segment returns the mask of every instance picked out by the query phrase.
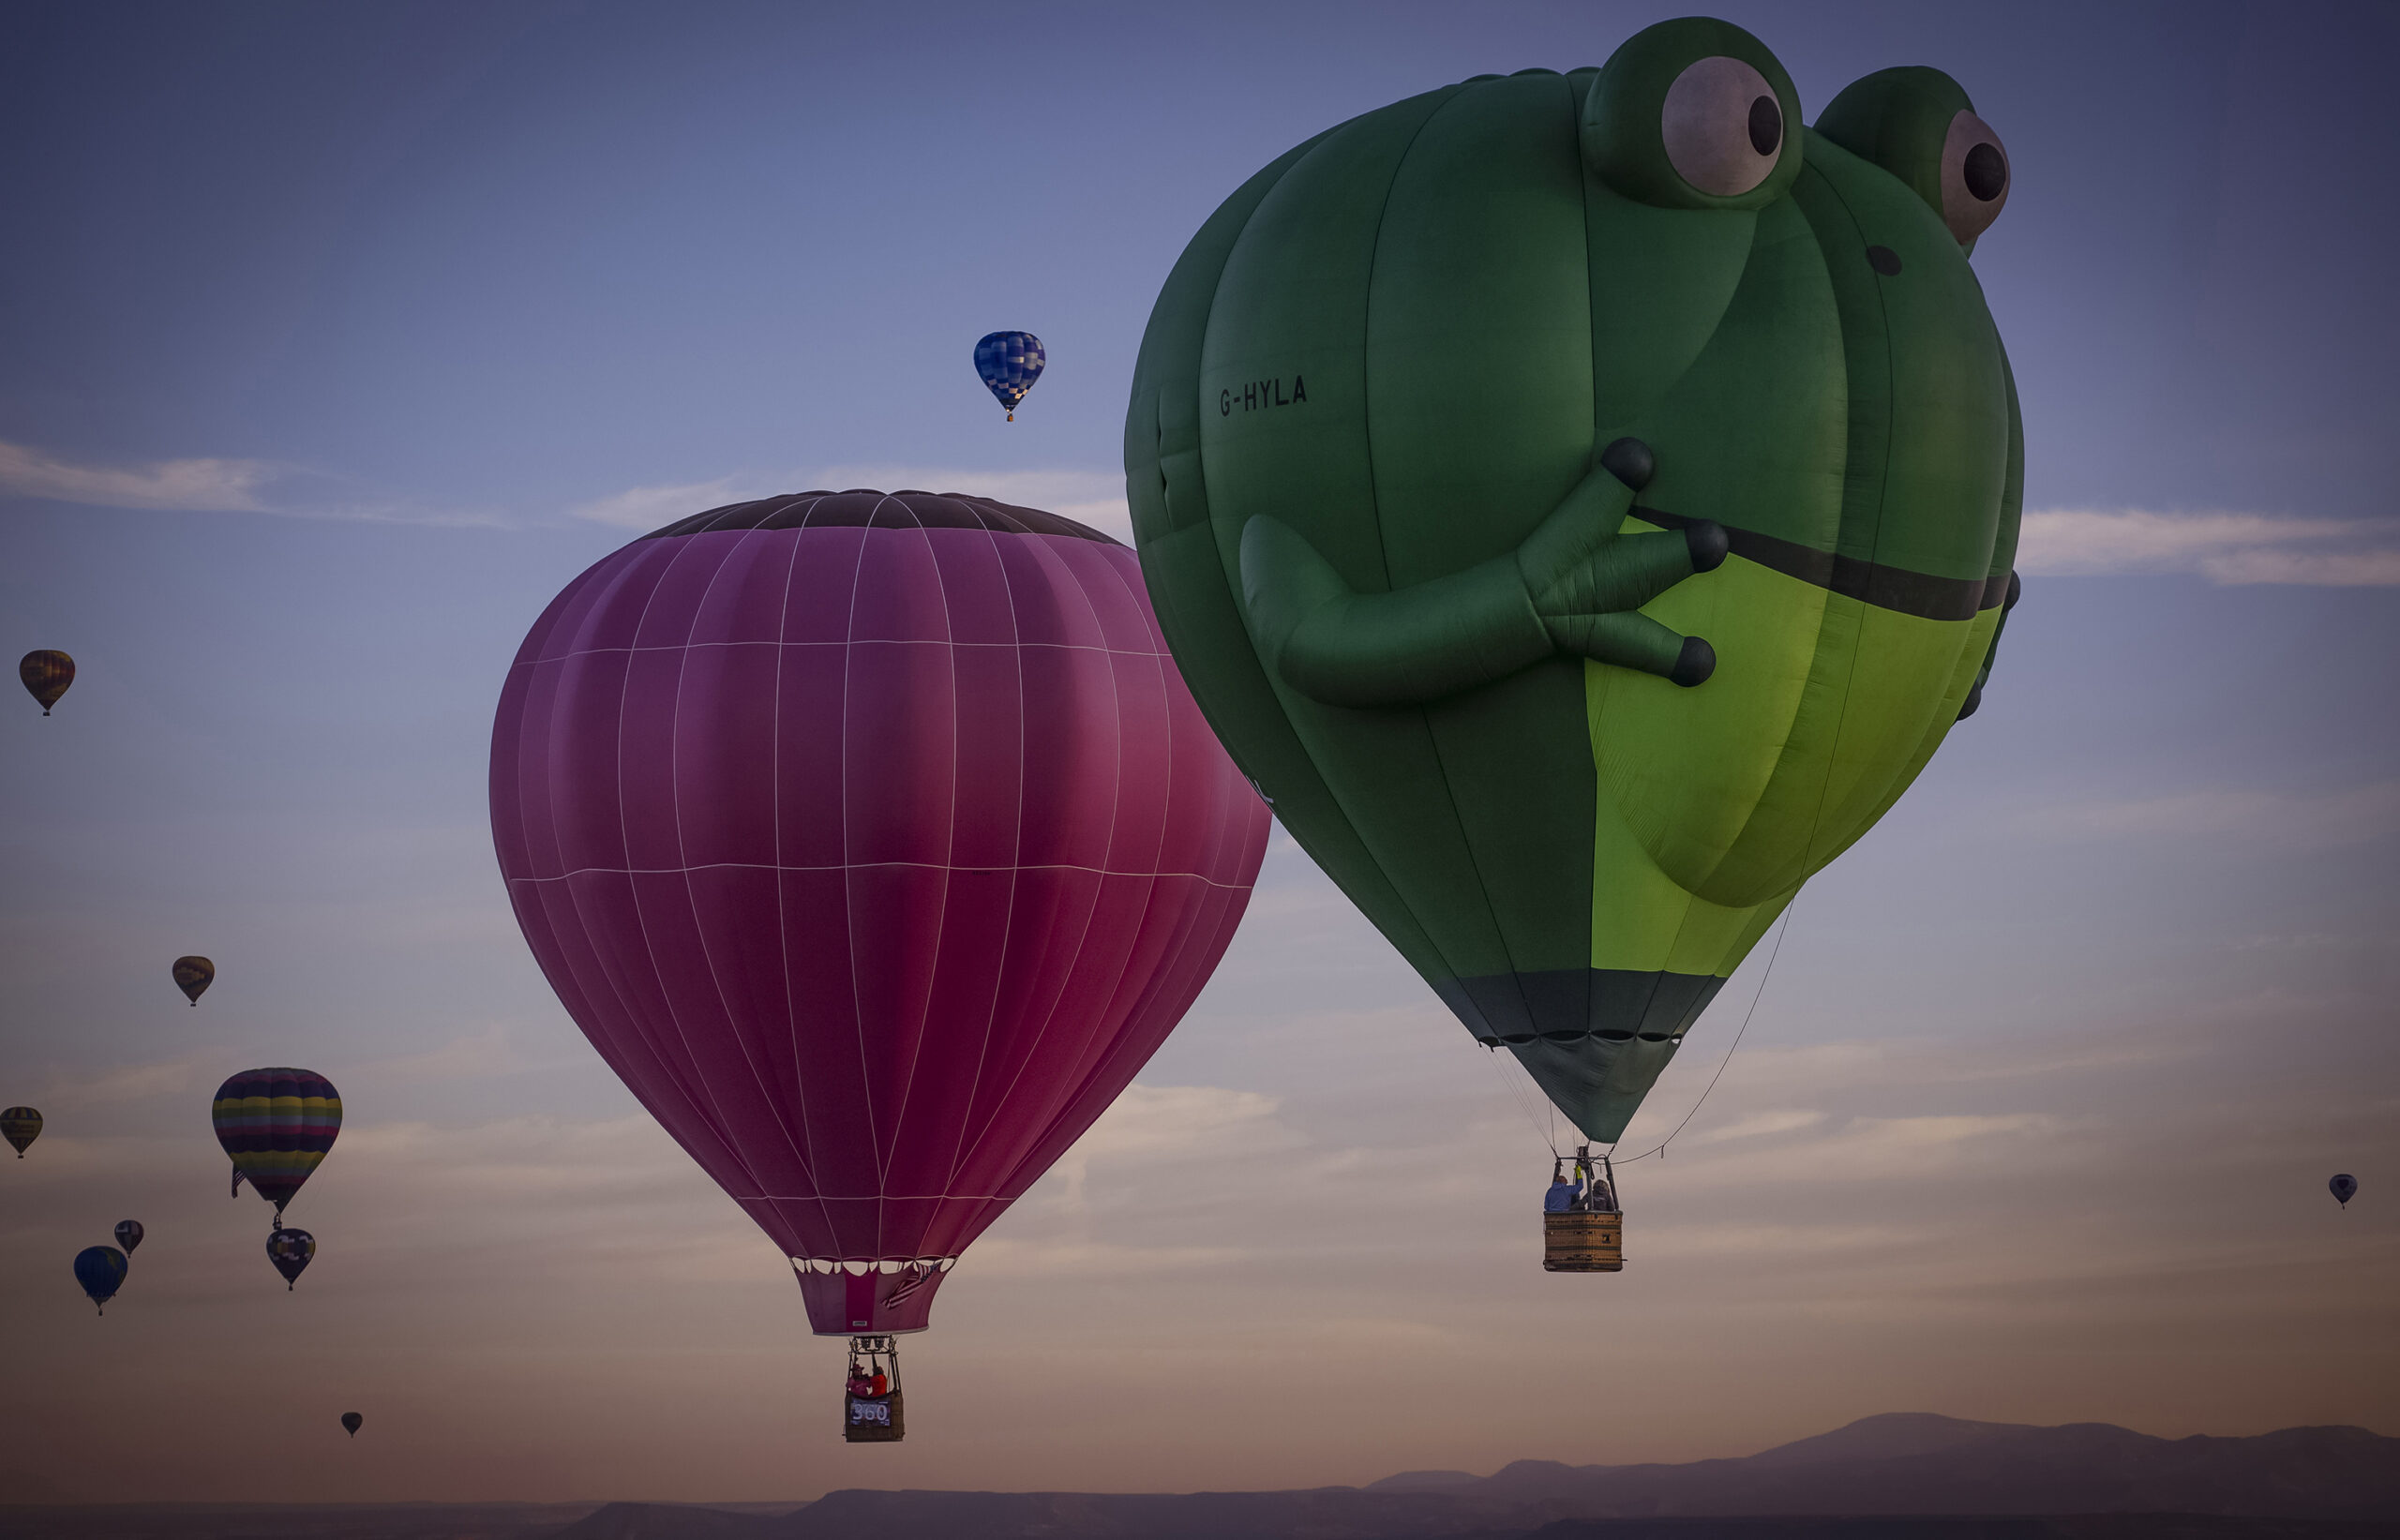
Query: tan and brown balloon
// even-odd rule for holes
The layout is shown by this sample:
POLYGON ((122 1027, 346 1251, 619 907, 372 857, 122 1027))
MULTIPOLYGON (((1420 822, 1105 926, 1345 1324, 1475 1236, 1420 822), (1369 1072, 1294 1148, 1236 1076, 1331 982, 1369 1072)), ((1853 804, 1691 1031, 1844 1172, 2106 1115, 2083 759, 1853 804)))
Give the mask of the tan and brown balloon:
POLYGON ((42 708, 45 717, 71 685, 77 670, 73 660, 67 652, 52 650, 39 650, 24 654, 20 663, 20 680, 42 708))
POLYGON ((174 982, 195 1008, 201 994, 210 986, 217 973, 212 961, 204 956, 188 955, 177 958, 172 965, 172 972, 174 982))

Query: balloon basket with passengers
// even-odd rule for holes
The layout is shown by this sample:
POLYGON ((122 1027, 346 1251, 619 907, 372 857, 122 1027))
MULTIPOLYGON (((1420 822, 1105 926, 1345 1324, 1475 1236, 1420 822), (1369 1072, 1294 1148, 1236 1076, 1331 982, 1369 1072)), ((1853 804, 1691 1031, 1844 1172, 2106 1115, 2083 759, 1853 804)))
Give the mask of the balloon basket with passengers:
POLYGON ((895 1337, 869 1335, 850 1338, 848 1368, 844 1400, 843 1437, 848 1443, 886 1443, 901 1441, 905 1435, 904 1399, 899 1376, 897 1342, 895 1337))
POLYGON ((1564 1157, 1554 1160, 1552 1181, 1544 1201, 1544 1271, 1575 1273, 1615 1272, 1623 1270, 1622 1214, 1615 1194, 1614 1174, 1608 1156, 1592 1157, 1588 1145, 1578 1145, 1571 1167, 1564 1157))

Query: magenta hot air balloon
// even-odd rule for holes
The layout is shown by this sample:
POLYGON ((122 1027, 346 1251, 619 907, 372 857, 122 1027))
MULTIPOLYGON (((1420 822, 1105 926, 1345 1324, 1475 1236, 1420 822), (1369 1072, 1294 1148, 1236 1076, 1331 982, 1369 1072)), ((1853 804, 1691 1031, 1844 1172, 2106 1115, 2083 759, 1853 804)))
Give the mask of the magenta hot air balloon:
POLYGON ((1166 651, 1132 550, 1066 518, 968 496, 852 491, 778 497, 699 514, 623 547, 572 582, 532 627, 509 675, 495 725, 490 799, 498 856, 521 928, 548 979, 589 1039, 654 1116, 792 1259, 818 1334, 919 1331, 948 1266, 1118 1096, 1187 1009, 1231 939, 1263 855, 1268 812, 1205 725, 1166 651))

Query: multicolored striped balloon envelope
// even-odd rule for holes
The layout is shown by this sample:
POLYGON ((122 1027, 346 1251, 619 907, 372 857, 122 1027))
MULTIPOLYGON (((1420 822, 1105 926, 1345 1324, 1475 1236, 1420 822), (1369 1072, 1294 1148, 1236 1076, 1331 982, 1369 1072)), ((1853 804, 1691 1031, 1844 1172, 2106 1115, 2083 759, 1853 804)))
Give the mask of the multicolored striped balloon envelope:
POLYGON ((268 1068, 244 1071, 228 1079, 218 1090, 212 1113, 216 1134, 236 1170, 279 1214, 322 1161, 337 1137, 342 1118, 341 1101, 332 1084, 313 1071, 292 1068, 268 1068))

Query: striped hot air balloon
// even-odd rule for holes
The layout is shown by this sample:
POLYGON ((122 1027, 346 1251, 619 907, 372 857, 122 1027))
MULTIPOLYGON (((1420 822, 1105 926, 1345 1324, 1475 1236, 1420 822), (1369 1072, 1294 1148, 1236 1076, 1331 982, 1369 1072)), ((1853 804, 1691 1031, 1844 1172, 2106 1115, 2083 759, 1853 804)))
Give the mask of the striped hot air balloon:
POLYGON ((17 1151, 19 1159, 22 1159, 24 1150, 39 1136, 43 1127, 43 1118, 38 1111, 29 1106, 18 1105, 0 1111, 0 1135, 17 1151))
POLYGON ((217 1091, 212 1114, 216 1133, 235 1169, 275 1209, 278 1221, 285 1205, 322 1160, 338 1135, 343 1113, 338 1091, 323 1076, 299 1068, 268 1068, 244 1071, 228 1079, 217 1091))

